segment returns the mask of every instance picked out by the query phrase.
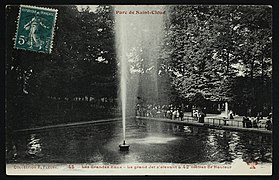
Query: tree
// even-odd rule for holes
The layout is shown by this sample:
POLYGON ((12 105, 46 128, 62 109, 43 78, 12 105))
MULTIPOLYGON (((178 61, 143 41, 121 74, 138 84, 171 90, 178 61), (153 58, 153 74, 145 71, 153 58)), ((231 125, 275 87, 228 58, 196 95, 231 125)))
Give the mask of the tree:
MULTIPOLYGON (((116 90, 115 72, 116 68, 114 47, 110 44, 114 44, 113 27, 112 11, 110 6, 100 6, 95 13, 83 12, 78 11, 77 6, 50 6, 48 7, 58 9, 58 13, 53 44, 53 50, 51 54, 47 54, 18 50, 13 48, 13 38, 15 34, 16 28, 15 24, 19 9, 19 6, 8 6, 7 9, 7 39, 6 79, 7 83, 7 112, 9 121, 9 125, 32 126, 37 123, 44 112, 50 114, 55 114, 55 107, 48 104, 53 101, 57 102, 64 101, 73 108, 73 102, 76 97, 92 97, 97 99, 103 97, 110 97, 115 98, 116 90), (105 62, 100 62, 101 55, 105 62), (90 17, 94 21, 89 21, 90 17)), ((15 129, 20 127, 11 127, 15 129)))
POLYGON ((218 94, 214 93, 219 87, 220 77, 218 73, 218 67, 212 66, 213 62, 212 55, 213 57, 213 50, 212 46, 216 33, 212 29, 212 22, 214 18, 211 16, 215 9, 211 9, 207 6, 171 6, 169 9, 170 19, 166 29, 167 29, 165 38, 166 42, 166 46, 165 50, 167 59, 164 62, 170 66, 168 70, 172 77, 173 83, 182 98, 188 99, 195 95, 196 93, 201 92, 207 97, 218 97, 218 94))
POLYGON ((81 12, 80 13, 81 22, 83 39, 82 48, 83 50, 79 53, 83 54, 83 58, 79 63, 80 68, 84 69, 84 73, 79 79, 79 84, 76 86, 81 88, 79 90, 81 96, 93 97, 98 99, 103 97, 115 99, 117 94, 117 71, 115 46, 114 23, 113 10, 111 6, 98 6, 95 11, 91 11, 88 9, 81 12))
MULTIPOLYGON (((189 99, 198 93, 202 93, 207 99, 218 101, 223 100, 229 101, 234 104, 238 103, 234 97, 240 95, 233 91, 233 87, 238 84, 239 77, 244 76, 247 80, 251 81, 249 89, 253 92, 245 94, 250 98, 248 104, 252 104, 257 99, 261 99, 255 91, 255 83, 252 82, 255 76, 260 75, 264 79, 263 77, 270 79, 271 69, 271 8, 267 6, 170 6, 168 10, 169 17, 166 27, 164 55, 165 65, 172 78, 172 82, 181 97, 189 99)), ((271 87, 266 90, 270 92, 271 87)))

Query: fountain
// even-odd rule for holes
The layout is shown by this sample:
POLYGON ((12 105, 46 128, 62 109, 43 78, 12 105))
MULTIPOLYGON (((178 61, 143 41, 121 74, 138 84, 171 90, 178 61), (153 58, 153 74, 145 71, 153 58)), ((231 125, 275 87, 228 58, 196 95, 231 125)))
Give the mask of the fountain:
POLYGON ((127 34, 125 33, 125 29, 123 21, 123 18, 119 17, 117 22, 119 26, 116 28, 119 28, 115 31, 118 33, 119 41, 120 41, 119 44, 120 49, 118 49, 118 59, 120 59, 120 95, 121 103, 122 119, 123 139, 123 144, 120 144, 119 146, 121 151, 128 151, 129 149, 129 145, 127 145, 125 141, 126 137, 125 138, 126 122, 126 106, 127 100, 126 102, 127 90, 127 71, 128 69, 126 56, 125 56, 127 49, 127 34))
POLYGON ((128 151, 130 146, 131 145, 127 145, 125 142, 125 140, 122 142, 124 143, 119 145, 120 149, 120 151, 128 151))
MULTIPOLYGON (((134 111, 133 107, 136 105, 136 97, 138 97, 139 87, 144 88, 144 92, 149 91, 148 93, 143 94, 144 97, 149 98, 153 98, 158 96, 157 77, 158 72, 157 68, 158 52, 159 45, 162 38, 162 33, 163 15, 124 14, 126 13, 119 14, 115 13, 115 24, 117 56, 119 68, 120 82, 120 97, 122 117, 123 139, 123 143, 119 145, 121 151, 128 151, 130 146, 126 142, 125 129, 126 131, 126 114, 133 115, 134 111), (143 73, 149 74, 150 80, 140 80, 140 78, 143 73), (139 85, 140 81, 144 84, 139 85)), ((122 6, 115 6, 115 12, 144 12, 145 10, 156 11, 163 8, 163 6, 126 6, 120 5, 122 6)))
POLYGON ((124 57, 122 57, 120 61, 120 83, 121 103, 122 115, 122 119, 123 137, 123 144, 120 144, 119 146, 121 151, 128 151, 129 149, 129 145, 127 145, 125 141, 126 137, 125 135, 126 125, 126 102, 127 104, 126 98, 127 92, 126 94, 127 86, 127 65, 126 58, 124 57))

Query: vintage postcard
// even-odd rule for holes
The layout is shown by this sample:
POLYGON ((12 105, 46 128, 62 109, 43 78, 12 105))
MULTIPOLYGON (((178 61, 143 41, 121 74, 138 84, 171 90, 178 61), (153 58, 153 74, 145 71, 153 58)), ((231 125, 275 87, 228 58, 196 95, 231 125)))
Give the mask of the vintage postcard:
POLYGON ((5 62, 6 94, 5 98, 6 158, 6 175, 187 175, 272 175, 273 153, 272 132, 273 128, 272 103, 272 7, 267 5, 84 5, 23 5, 7 5, 5 14, 6 20, 6 57, 5 62))

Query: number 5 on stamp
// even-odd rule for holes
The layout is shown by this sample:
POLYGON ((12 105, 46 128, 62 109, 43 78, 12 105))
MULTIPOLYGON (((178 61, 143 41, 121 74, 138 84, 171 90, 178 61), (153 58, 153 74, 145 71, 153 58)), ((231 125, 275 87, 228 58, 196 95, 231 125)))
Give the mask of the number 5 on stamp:
POLYGON ((16 34, 15 43, 15 48, 18 49, 28 50, 38 52, 47 53, 51 53, 55 26, 57 14, 57 10, 48 8, 21 5, 20 7, 16 34))

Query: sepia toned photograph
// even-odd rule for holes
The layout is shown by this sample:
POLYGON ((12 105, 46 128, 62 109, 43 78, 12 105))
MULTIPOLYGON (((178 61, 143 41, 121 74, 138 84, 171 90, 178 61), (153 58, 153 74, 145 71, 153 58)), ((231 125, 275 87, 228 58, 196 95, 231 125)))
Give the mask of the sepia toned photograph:
POLYGON ((268 5, 7 5, 5 11, 5 127, 6 137, 5 141, 6 175, 12 175, 200 175, 272 175, 273 153, 272 56, 272 6, 268 5))

